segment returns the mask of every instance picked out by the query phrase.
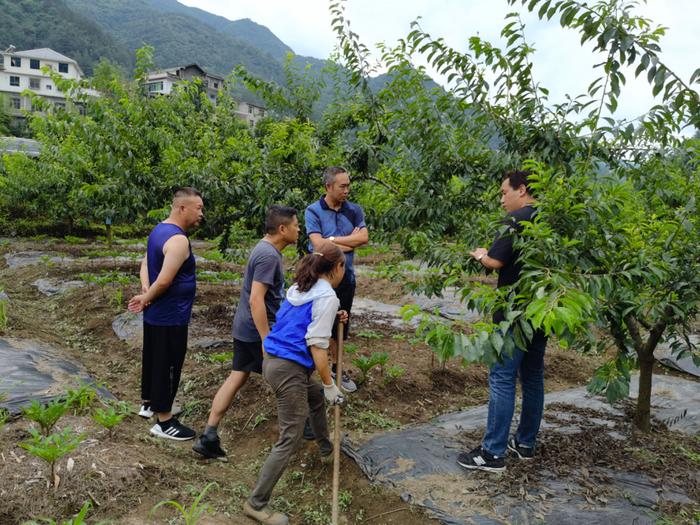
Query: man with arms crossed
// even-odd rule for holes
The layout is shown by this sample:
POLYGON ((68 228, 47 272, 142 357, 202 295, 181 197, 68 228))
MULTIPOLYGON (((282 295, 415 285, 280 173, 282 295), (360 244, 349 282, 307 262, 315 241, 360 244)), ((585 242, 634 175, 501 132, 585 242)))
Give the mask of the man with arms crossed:
POLYGON ((142 293, 131 298, 128 304, 129 311, 136 313, 143 311, 143 359, 141 385, 143 403, 141 414, 156 414, 157 421, 150 431, 155 436, 176 440, 186 440, 195 438, 194 431, 180 423, 172 414, 172 404, 179 385, 181 373, 187 347, 188 327, 196 291, 195 270, 195 260, 186 231, 198 225, 203 218, 203 201, 199 192, 192 188, 181 188, 174 193, 170 216, 154 228, 148 238, 146 255, 142 261, 140 274, 142 293))
MULTIPOLYGON (((530 459, 534 457, 536 439, 542 418, 544 402, 544 356, 547 340, 543 332, 535 331, 532 339, 523 350, 516 346, 510 356, 503 354, 501 361, 494 364, 489 372, 489 405, 486 431, 481 446, 458 456, 458 462, 463 468, 497 472, 504 471, 506 450, 519 459, 530 459), (520 375, 523 396, 520 420, 515 436, 509 439, 510 425, 514 413, 516 382, 520 375)), ((532 221, 536 213, 535 200, 529 187, 529 171, 513 171, 504 175, 501 187, 501 204, 509 214, 505 221, 507 230, 497 237, 489 249, 478 248, 469 254, 488 269, 498 270, 498 288, 515 285, 519 279, 522 265, 519 259, 519 252, 513 248, 513 237, 522 231, 522 221, 532 221)), ((505 319, 502 310, 494 313, 494 323, 499 323, 505 319)), ((503 336, 513 337, 510 333, 503 336)))
POLYGON ((271 206, 267 211, 265 225, 266 234, 256 245, 249 256, 243 280, 240 299, 234 318, 232 331, 234 348, 233 369, 228 378, 215 395, 206 428, 203 433, 193 446, 194 451, 209 459, 224 459, 227 453, 221 448, 217 429, 219 424, 238 391, 246 384, 251 372, 262 373, 262 340, 268 335, 285 293, 282 249, 297 242, 299 231, 297 213, 294 208, 281 206, 271 206))
MULTIPOLYGON (((343 167, 329 167, 324 171, 323 178, 326 194, 317 201, 308 206, 305 213, 306 230, 310 240, 310 251, 316 251, 324 239, 330 240, 340 247, 345 254, 346 261, 344 278, 335 290, 340 303, 339 310, 344 310, 350 315, 355 292, 355 277, 353 264, 355 248, 368 243, 368 230, 365 222, 363 209, 358 205, 347 200, 350 190, 350 177, 343 167)), ((335 380, 337 348, 337 330, 338 322, 336 321, 333 327, 330 343, 330 351, 332 362, 332 376, 335 380)), ((341 380, 341 386, 348 393, 354 392, 358 387, 344 371, 341 380)), ((345 326, 344 339, 348 337, 349 319, 345 326)))

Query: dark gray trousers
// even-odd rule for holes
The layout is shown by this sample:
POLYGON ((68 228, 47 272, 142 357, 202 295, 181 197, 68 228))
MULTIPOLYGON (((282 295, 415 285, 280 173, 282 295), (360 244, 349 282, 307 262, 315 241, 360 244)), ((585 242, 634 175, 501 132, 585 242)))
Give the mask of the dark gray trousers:
POLYGON ((269 356, 264 359, 262 368, 263 376, 272 388, 276 396, 279 436, 260 472, 256 486, 251 494, 249 502, 254 509, 259 510, 268 504, 274 487, 283 473, 291 456, 297 448, 302 439, 305 421, 308 415, 313 430, 318 442, 328 441, 328 428, 323 391, 320 384, 310 380, 310 370, 290 360, 269 356))

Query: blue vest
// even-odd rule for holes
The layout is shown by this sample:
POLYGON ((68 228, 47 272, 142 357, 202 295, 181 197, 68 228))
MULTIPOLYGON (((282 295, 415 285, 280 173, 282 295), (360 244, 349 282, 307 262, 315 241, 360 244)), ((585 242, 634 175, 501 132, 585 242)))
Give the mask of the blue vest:
MULTIPOLYGON (((145 309, 143 317, 145 323, 158 326, 183 326, 189 324, 196 291, 195 260, 190 244, 188 259, 181 266, 168 289, 158 297, 145 309)), ((182 229, 174 224, 160 223, 153 230, 149 236, 147 246, 147 260, 149 283, 153 284, 157 278, 162 268, 164 259, 163 246, 172 236, 179 234, 187 235, 182 229)))
POLYGON ((263 347, 268 354, 295 362, 309 369, 314 369, 315 367, 310 351, 307 346, 306 337, 308 327, 312 321, 313 300, 298 306, 294 306, 285 299, 276 315, 276 321, 270 332, 263 342, 263 347))

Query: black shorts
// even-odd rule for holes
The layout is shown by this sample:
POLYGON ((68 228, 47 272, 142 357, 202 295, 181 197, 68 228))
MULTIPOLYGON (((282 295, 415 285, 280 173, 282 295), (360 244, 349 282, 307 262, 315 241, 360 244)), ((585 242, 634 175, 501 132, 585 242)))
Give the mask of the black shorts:
MULTIPOLYGON (((337 296, 340 302, 339 310, 345 310, 348 314, 348 322, 346 323, 344 328, 343 339, 347 339, 350 326, 350 315, 356 288, 355 275, 349 272, 346 272, 341 282, 335 290, 337 296)), ((333 326, 331 337, 333 339, 337 339, 337 330, 338 320, 336 319, 333 326)))
POLYGON ((232 365, 234 371, 262 373, 262 364, 263 360, 262 349, 262 341, 252 342, 246 342, 238 340, 234 338, 233 342, 234 350, 232 365))

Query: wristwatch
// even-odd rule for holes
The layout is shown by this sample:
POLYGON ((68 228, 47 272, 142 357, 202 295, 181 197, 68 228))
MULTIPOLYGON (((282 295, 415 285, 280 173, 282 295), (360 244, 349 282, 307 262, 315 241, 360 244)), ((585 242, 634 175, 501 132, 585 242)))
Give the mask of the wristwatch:
POLYGON ((328 238, 331 242, 335 242, 335 236, 331 236, 328 238))

